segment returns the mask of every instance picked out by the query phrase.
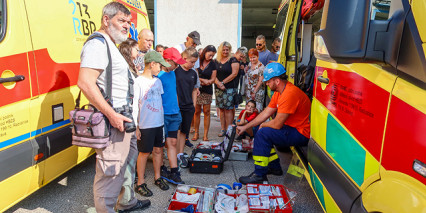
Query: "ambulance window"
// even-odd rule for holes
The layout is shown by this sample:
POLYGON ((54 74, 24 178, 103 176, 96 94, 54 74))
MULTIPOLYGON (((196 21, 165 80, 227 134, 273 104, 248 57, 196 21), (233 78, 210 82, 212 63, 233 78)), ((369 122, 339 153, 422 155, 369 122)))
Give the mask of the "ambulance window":
POLYGON ((0 0, 1 1, 0 4, 0 41, 2 41, 4 37, 6 29, 6 0, 0 0))
POLYGON ((407 15, 406 21, 403 32, 400 48, 397 67, 398 71, 398 75, 408 81, 418 86, 425 87, 426 79, 426 64, 425 53, 422 46, 422 42, 418 31, 417 26, 411 11, 407 15))
POLYGON ((402 1, 400 0, 372 0, 371 11, 371 20, 386 20, 390 18, 395 10, 399 9, 402 9, 402 1))

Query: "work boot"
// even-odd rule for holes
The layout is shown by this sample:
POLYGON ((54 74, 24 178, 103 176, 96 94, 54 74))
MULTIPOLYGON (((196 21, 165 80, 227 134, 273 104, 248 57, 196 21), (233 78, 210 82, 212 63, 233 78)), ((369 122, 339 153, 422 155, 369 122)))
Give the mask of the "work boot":
POLYGON ((282 176, 283 174, 283 173, 282 169, 276 169, 268 168, 268 170, 267 174, 271 174, 277 176, 282 176))
POLYGON ((150 206, 151 204, 150 200, 138 200, 135 206, 132 207, 128 209, 122 210, 118 210, 118 213, 126 213, 139 210, 142 210, 150 206))
POLYGON ((266 175, 262 177, 263 176, 259 176, 254 172, 247 176, 243 176, 239 178, 239 182, 243 184, 247 184, 251 183, 258 184, 262 184, 266 182, 268 182, 266 175))

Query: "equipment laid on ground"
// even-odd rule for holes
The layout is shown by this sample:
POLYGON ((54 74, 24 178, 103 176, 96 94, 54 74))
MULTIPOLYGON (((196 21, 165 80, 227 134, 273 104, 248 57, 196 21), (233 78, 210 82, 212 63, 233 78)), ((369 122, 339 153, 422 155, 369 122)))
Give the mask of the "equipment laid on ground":
POLYGON ((224 161, 228 160, 232 147, 236 132, 236 127, 230 125, 228 128, 222 143, 214 142, 202 142, 193 150, 191 155, 189 159, 189 171, 193 173, 199 173, 220 174, 223 170, 223 165, 224 161))
POLYGON ((291 190, 287 188, 282 185, 266 184, 247 184, 247 188, 248 206, 249 212, 262 212, 285 213, 291 213, 293 208, 294 200, 296 196, 296 192, 291 190))
POLYGON ((211 188, 201 187, 181 184, 177 186, 177 187, 171 198, 169 205, 166 212, 213 212, 214 198, 215 189, 211 188))
POLYGON ((245 150, 244 150, 242 142, 234 142, 229 156, 229 160, 238 161, 247 161, 248 159, 249 152, 245 150))
POLYGON ((248 184, 247 188, 241 189, 242 185, 238 183, 234 183, 232 188, 226 184, 218 184, 215 189, 211 188, 203 187, 181 184, 177 186, 176 190, 171 197, 170 202, 167 208, 167 212, 171 213, 178 212, 189 212, 196 213, 203 212, 208 213, 212 212, 223 213, 237 212, 241 213, 256 212, 287 213, 291 213, 293 208, 296 193, 282 185, 264 184, 248 184))

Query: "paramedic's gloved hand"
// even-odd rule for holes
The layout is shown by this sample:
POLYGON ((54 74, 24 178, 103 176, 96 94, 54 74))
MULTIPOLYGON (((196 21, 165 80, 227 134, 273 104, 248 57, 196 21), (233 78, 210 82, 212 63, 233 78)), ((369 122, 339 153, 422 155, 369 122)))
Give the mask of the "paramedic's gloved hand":
POLYGON ((132 122, 132 120, 118 113, 114 113, 113 115, 108 117, 110 124, 115 128, 116 128, 121 132, 125 131, 124 130, 124 121, 127 122, 132 122))

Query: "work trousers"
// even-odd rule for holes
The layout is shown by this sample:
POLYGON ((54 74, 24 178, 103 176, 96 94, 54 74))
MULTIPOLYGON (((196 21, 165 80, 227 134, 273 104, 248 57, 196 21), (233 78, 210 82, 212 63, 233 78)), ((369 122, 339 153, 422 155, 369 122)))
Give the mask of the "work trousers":
POLYGON ((114 128, 112 128, 110 137, 111 143, 108 147, 101 149, 96 149, 96 172, 93 187, 95 207, 98 213, 111 213, 115 212, 114 208, 117 204, 117 208, 122 209, 126 209, 134 206, 137 202, 137 200, 134 196, 132 185, 133 180, 132 173, 134 174, 134 165, 136 161, 137 151, 136 144, 136 140, 131 140, 131 138, 134 133, 129 133, 121 132, 114 128), (128 174, 125 179, 125 173, 128 172, 128 174), (127 164, 133 164, 133 169, 131 169, 132 165, 127 164))
POLYGON ((307 145, 309 139, 300 133, 295 128, 285 125, 280 129, 274 129, 269 127, 265 127, 258 130, 254 138, 253 158, 255 162, 255 173, 259 176, 263 176, 267 174, 268 168, 275 169, 281 169, 279 158, 274 148, 274 144, 277 147, 302 146, 307 145))

